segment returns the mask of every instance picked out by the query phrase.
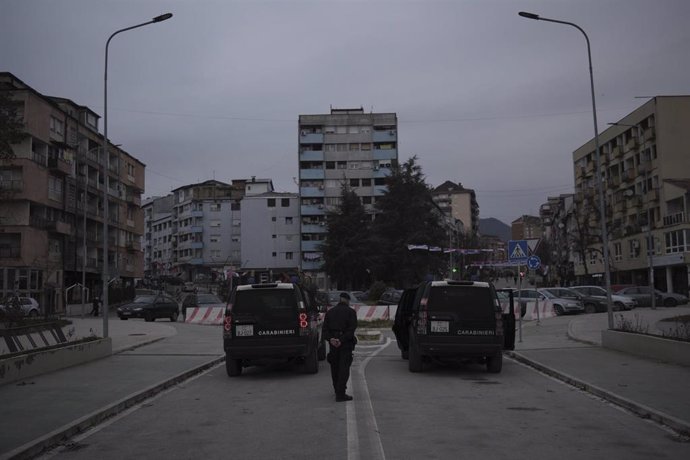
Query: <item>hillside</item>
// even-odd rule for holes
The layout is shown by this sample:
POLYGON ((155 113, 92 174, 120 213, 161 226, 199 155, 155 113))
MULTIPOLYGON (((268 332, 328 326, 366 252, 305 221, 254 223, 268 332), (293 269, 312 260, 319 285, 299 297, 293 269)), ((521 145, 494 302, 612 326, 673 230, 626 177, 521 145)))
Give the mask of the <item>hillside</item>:
POLYGON ((495 218, 488 218, 484 219, 479 219, 479 231, 481 235, 494 235, 499 237, 502 241, 506 242, 511 239, 511 227, 508 225, 495 218))

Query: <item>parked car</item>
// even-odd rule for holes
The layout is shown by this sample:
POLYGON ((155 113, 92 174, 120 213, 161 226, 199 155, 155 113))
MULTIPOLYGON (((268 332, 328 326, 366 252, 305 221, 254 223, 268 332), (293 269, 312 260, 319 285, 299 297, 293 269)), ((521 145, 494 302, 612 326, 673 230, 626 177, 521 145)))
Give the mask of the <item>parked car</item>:
POLYGON ((397 305, 400 300, 404 290, 391 289, 384 292, 378 300, 377 303, 379 305, 397 305))
POLYGON ((226 304, 219 297, 214 294, 206 293, 193 293, 185 296, 182 302, 181 309, 182 307, 182 314, 186 319, 186 313, 187 309, 201 307, 211 308, 218 307, 225 308, 226 304))
POLYGON ((585 311, 583 302, 573 293, 564 292, 557 289, 545 288, 541 288, 536 290, 550 301, 554 308, 554 312, 558 315, 583 313, 585 311))
MULTIPOLYGON (((634 286, 624 288, 618 291, 616 294, 630 297, 636 300, 639 306, 644 307, 651 307, 652 303, 651 288, 648 286, 634 286)), ((688 303, 688 299, 685 295, 663 292, 655 288, 656 306, 673 307, 682 304, 688 303)))
POLYGON ((606 302, 599 297, 587 295, 576 291, 570 288, 562 287, 553 287, 548 289, 561 298, 574 298, 581 302, 585 313, 595 313, 601 311, 606 311, 606 302))
POLYGON ((182 288, 182 291, 185 292, 197 292, 198 289, 197 288, 193 282, 185 282, 182 288))
POLYGON ((418 288, 411 309, 408 332, 409 336, 408 351, 408 367, 411 372, 423 372, 425 362, 432 361, 474 360, 485 363, 489 372, 498 373, 502 368, 502 350, 514 346, 506 342, 504 313, 492 284, 483 282, 446 280, 425 282, 418 288))
MULTIPOLYGON (((602 312, 607 311, 607 294, 605 289, 599 286, 575 286, 569 288, 575 291, 591 298, 589 302, 585 302, 585 310, 590 312, 593 307, 598 312, 602 312)), ((611 295, 613 306, 612 305, 613 310, 630 310, 636 308, 637 302, 632 298, 615 294, 611 295)))
POLYGON ((158 294, 154 295, 143 295, 135 297, 133 302, 123 305, 117 308, 117 315, 122 320, 127 320, 130 318, 144 318, 146 322, 154 321, 158 318, 168 318, 173 322, 177 321, 179 314, 179 306, 177 302, 173 297, 166 294, 158 294))
POLYGON ((322 337, 323 320, 316 305, 312 304, 307 294, 299 285, 291 283, 265 283, 238 286, 232 295, 224 316, 223 329, 223 344, 226 355, 226 373, 232 377, 241 375, 243 368, 271 360, 299 363, 304 373, 318 373, 318 361, 326 359, 326 344, 322 337))
POLYGON ((35 317, 40 314, 40 307, 38 302, 34 299, 30 297, 25 297, 22 296, 18 297, 9 297, 6 299, 4 304, 0 305, 0 309, 5 313, 9 312, 13 306, 19 307, 19 310, 23 316, 35 317))

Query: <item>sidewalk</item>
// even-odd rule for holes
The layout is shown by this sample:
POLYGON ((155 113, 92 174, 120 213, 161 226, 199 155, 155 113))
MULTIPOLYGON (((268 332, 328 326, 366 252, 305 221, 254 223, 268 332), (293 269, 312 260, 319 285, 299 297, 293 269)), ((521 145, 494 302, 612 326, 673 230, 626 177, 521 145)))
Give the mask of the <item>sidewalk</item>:
MULTIPOLYGON (((114 354, 110 357, 31 378, 24 381, 0 386, 0 399, 3 403, 3 428, 0 432, 0 459, 29 457, 38 453, 43 449, 86 429, 117 413, 222 361, 224 357, 219 329, 209 326, 197 326, 163 321, 149 322, 132 320, 122 321, 110 315, 108 326, 113 343, 114 354)), ((97 336, 102 333, 103 318, 72 318, 76 333, 88 335, 93 331, 97 336)))
MULTIPOLYGON (((688 393, 690 386, 690 368, 634 356, 601 347, 601 331, 608 328, 608 318, 605 312, 596 314, 558 317, 545 320, 539 324, 535 322, 523 323, 523 341, 519 343, 517 337, 515 351, 507 354, 550 375, 637 413, 669 426, 686 435, 690 434, 690 400, 688 393)), ((620 315, 650 326, 650 332, 657 329, 657 323, 660 319, 690 313, 690 306, 677 308, 641 309, 615 314, 615 320, 619 320, 620 315)))

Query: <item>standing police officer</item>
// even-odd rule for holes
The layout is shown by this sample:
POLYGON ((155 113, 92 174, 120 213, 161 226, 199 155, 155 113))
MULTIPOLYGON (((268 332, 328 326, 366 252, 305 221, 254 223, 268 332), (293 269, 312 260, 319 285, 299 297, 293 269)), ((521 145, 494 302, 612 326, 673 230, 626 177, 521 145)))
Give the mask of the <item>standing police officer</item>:
POLYGON ((357 314, 349 305, 350 297, 348 293, 342 292, 338 304, 326 313, 323 328, 323 336, 329 343, 328 361, 331 367, 331 374, 337 402, 353 400, 352 396, 346 394, 346 387, 353 358, 353 353, 356 342, 355 332, 357 325, 357 314))

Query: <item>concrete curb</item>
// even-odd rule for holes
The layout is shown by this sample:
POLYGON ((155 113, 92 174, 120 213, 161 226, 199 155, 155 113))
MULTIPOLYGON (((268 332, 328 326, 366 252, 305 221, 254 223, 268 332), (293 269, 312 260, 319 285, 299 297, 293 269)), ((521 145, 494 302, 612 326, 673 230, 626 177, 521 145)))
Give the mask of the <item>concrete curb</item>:
POLYGON ((567 337, 572 340, 582 343, 598 347, 601 347, 601 344, 594 341, 587 340, 582 338, 578 337, 574 331, 573 323, 574 325, 576 321, 569 321, 567 331, 567 337))
POLYGON ((217 365, 225 360, 225 356, 220 356, 203 364, 152 385, 141 391, 133 393, 117 401, 65 425, 43 436, 10 451, 0 455, 0 460, 33 458, 42 452, 66 439, 70 438, 107 419, 165 390, 217 365))
POLYGON ((672 429, 683 436, 690 436, 690 422, 682 420, 633 401, 601 388, 578 379, 565 373, 563 373, 513 351, 505 351, 504 353, 513 359, 529 366, 541 372, 603 399, 609 402, 626 409, 642 418, 649 419, 672 429))

